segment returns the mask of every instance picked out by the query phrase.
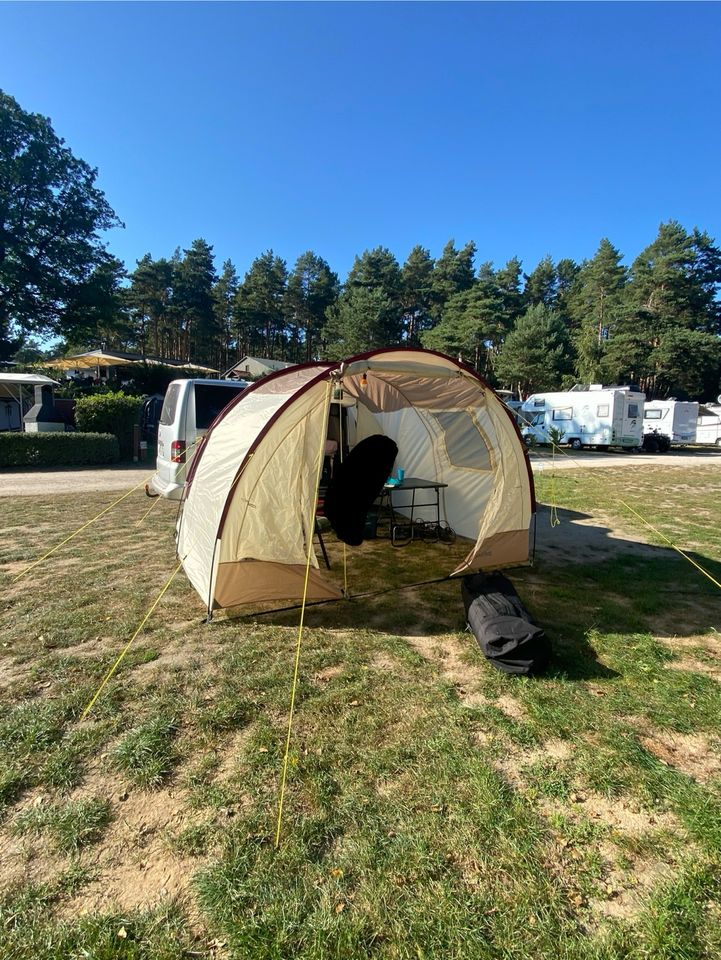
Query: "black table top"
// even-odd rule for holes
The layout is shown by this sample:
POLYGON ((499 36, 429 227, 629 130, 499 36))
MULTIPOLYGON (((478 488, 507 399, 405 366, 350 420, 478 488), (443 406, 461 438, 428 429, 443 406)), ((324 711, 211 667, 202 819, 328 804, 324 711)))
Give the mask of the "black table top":
POLYGON ((383 489, 386 491, 399 491, 417 489, 443 488, 448 486, 448 484, 436 481, 413 477, 404 477, 402 483, 390 485, 386 484, 383 489))

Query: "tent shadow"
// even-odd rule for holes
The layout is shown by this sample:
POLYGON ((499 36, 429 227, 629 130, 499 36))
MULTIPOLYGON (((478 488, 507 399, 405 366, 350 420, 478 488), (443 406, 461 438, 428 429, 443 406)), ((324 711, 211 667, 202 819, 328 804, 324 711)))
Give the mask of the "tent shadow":
MULTIPOLYGON (((536 622, 543 626, 554 647, 554 658, 548 675, 571 679, 612 678, 618 673, 597 659, 595 636, 604 634, 694 636, 719 625, 719 589, 674 550, 646 543, 609 527, 601 519, 571 510, 558 510, 559 526, 551 527, 548 507, 541 505, 536 520, 536 548, 534 565, 507 571, 536 622)), ((471 547, 468 541, 457 540, 454 544, 418 542, 399 548, 380 538, 346 550, 349 599, 307 607, 304 622, 311 629, 377 631, 398 636, 431 637, 465 630, 465 621, 459 582, 417 583, 447 576, 471 547)), ((297 626, 300 614, 299 604, 268 604, 249 613, 245 607, 230 615, 278 626, 297 626)), ((332 536, 326 536, 332 570, 323 572, 342 588, 344 547, 332 536)), ((721 563, 690 551, 688 555, 721 582, 721 563)))

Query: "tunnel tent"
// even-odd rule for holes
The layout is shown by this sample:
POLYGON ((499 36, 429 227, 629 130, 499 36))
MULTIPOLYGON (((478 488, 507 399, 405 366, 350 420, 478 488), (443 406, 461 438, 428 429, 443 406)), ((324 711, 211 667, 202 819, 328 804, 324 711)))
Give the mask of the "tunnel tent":
MULTIPOLYGON (((535 506, 528 454, 511 415, 491 388, 470 367, 442 354, 418 349, 396 348, 372 352, 343 362, 306 364, 279 371, 249 387, 227 406, 212 425, 189 470, 178 528, 178 555, 190 581, 208 607, 208 611, 257 602, 300 599, 304 592, 309 542, 313 538, 318 483, 332 405, 344 406, 349 446, 377 433, 389 437, 398 445, 397 466, 402 466, 407 477, 429 478, 444 484, 441 512, 455 533, 472 541, 468 554, 450 575, 524 564, 529 556, 529 527, 535 506)), ((341 591, 321 573, 312 545, 306 597, 313 600, 340 598, 341 591)), ((403 492, 397 491, 393 500, 403 512, 403 492)))

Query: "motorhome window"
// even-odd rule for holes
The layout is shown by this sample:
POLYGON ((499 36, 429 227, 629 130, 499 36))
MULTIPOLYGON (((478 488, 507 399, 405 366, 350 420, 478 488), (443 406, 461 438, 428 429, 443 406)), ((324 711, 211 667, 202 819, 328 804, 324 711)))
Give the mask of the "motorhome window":
POLYGON ((239 392, 239 388, 216 384, 195 384, 196 428, 200 430, 207 429, 221 411, 239 392))
POLYGON ((659 409, 647 409, 644 414, 644 419, 650 420, 655 419, 662 419, 662 411, 659 409))
POLYGON ((444 439, 449 461, 455 466, 487 471, 492 469, 492 463, 490 453, 487 444, 474 419, 467 412, 446 412, 434 411, 434 415, 444 431, 444 439))
POLYGON ((534 402, 534 407, 539 408, 543 408, 545 405, 545 400, 543 399, 535 399, 534 402))
POLYGON ((176 409, 180 390, 180 385, 176 384, 171 384, 168 388, 165 397, 159 421, 161 425, 169 425, 174 422, 176 409))
POLYGON ((609 404, 602 404, 597 406, 597 417, 601 418, 602 417, 609 417, 609 404))
POLYGON ((571 420, 573 417, 573 408, 559 408, 553 410, 552 420, 557 421, 571 420))
POLYGON ((627 416, 630 418, 638 418, 639 414, 639 409, 637 403, 629 403, 627 410, 627 416))
POLYGON ((537 413, 533 419, 531 425, 534 426, 539 426, 543 424, 546 416, 542 413, 537 413))

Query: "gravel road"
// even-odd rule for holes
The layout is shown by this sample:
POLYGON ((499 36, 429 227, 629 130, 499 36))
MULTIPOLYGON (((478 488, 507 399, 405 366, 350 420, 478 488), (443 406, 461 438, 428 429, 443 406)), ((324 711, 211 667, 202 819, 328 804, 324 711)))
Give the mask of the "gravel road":
MULTIPOLYGON (((21 496, 37 496, 53 494, 106 491, 126 491, 149 480, 154 471, 154 463, 146 463, 105 467, 50 468, 34 470, 8 469, 0 471, 0 497, 21 496)), ((550 450, 532 451, 531 461, 535 473, 554 467, 559 469, 617 467, 645 465, 658 466, 721 466, 721 449, 680 449, 664 454, 600 453, 592 451, 562 451, 552 460, 550 450)))

